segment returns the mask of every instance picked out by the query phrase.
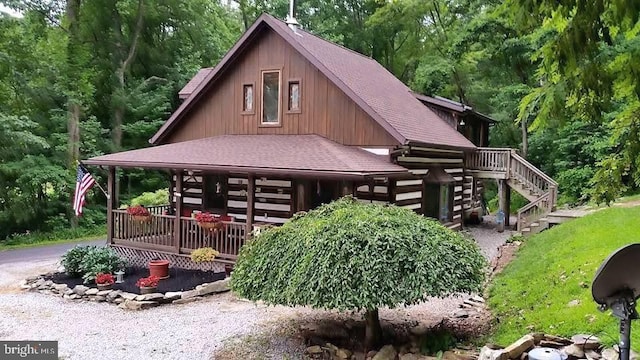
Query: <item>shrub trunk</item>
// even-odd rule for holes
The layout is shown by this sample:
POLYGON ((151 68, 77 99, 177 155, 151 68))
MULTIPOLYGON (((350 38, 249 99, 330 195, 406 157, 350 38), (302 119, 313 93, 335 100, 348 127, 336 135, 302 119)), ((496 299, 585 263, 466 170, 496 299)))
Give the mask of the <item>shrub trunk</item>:
POLYGON ((366 325, 365 330, 365 346, 367 350, 377 349, 377 348, 381 341, 382 335, 382 331, 380 322, 379 317, 378 310, 377 308, 372 310, 367 310, 365 314, 365 321, 366 325))

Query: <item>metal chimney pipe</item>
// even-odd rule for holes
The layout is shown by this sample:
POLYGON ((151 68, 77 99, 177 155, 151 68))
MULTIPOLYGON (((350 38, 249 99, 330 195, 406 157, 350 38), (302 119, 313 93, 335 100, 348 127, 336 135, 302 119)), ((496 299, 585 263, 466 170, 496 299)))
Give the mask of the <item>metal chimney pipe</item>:
POLYGON ((290 0, 289 9, 289 13, 287 16, 286 23, 294 32, 298 29, 299 25, 295 17, 295 0, 290 0))

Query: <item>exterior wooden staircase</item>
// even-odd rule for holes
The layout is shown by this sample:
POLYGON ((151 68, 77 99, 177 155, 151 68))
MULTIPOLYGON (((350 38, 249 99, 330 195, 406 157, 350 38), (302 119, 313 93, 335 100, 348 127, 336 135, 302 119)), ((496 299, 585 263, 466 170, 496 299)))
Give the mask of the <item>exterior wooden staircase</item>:
POLYGON ((558 185, 554 180, 516 153, 515 149, 499 148, 478 148, 476 152, 468 153, 465 160, 467 172, 475 178, 480 179, 496 179, 500 185, 501 208, 504 207, 505 214, 510 214, 508 188, 515 190, 531 202, 517 211, 517 230, 524 235, 530 235, 541 231, 549 227, 549 220, 547 216, 555 210, 557 202, 557 193, 558 185))

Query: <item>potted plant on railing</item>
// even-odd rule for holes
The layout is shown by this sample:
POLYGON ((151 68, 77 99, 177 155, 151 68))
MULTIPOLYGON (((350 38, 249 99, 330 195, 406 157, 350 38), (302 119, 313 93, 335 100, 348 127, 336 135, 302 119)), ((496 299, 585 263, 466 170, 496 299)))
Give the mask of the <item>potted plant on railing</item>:
POLYGON ((137 205, 132 207, 127 208, 127 214, 129 214, 134 221, 143 222, 149 221, 151 219, 151 215, 149 211, 141 205, 137 205))
POLYGON ((213 270, 213 261, 220 253, 216 250, 210 247, 202 247, 204 248, 199 248, 192 251, 191 255, 191 259, 194 263, 198 264, 203 263, 211 263, 211 270, 213 270))
POLYGON ((156 276, 151 275, 151 276, 143 278, 138 279, 136 283, 136 286, 140 288, 140 293, 143 294, 148 294, 153 293, 157 291, 157 286, 160 279, 156 276))
POLYGON ((96 276, 95 280, 98 290, 102 291, 105 290, 111 290, 112 286, 115 281, 115 280, 112 274, 108 273, 98 273, 96 276))
POLYGON ((198 225, 202 228, 206 230, 212 231, 216 231, 222 228, 223 225, 221 217, 218 215, 207 212, 203 212, 195 215, 195 219, 198 225))

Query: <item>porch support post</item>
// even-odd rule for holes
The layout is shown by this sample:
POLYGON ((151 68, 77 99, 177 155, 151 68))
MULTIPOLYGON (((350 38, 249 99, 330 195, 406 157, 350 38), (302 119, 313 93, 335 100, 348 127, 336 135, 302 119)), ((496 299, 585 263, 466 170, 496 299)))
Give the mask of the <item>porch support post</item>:
POLYGON ((498 182, 499 207, 499 209, 503 212, 504 216, 504 221, 498 225, 498 231, 503 231, 505 225, 509 225, 510 205, 510 188, 505 179, 499 179, 498 182))
POLYGON ((342 196, 353 195, 354 191, 354 183, 350 181, 342 181, 341 197, 342 196))
POLYGON ((505 182, 504 186, 505 190, 505 226, 509 226, 510 224, 510 212, 511 214, 510 207, 511 191, 511 187, 508 185, 506 181, 505 182))
POLYGON ((109 167, 108 169, 107 192, 108 196, 107 197, 107 240, 109 244, 113 244, 114 230, 114 221, 113 210, 117 204, 117 194, 115 194, 115 167, 109 167))
POLYGON ((396 180, 394 179, 388 179, 388 194, 389 198, 388 200, 390 204, 395 204, 396 200, 396 180))
POLYGON ((253 174, 248 174, 247 195, 247 207, 246 230, 246 238, 250 235, 253 229, 254 212, 255 196, 255 178, 253 174))
POLYGON ((374 179, 370 179, 368 184, 369 192, 369 200, 372 204, 374 199, 375 193, 375 181, 374 179))
POLYGON ((306 188, 309 181, 303 180, 296 181, 296 186, 295 190, 296 194, 296 211, 294 212, 306 211, 308 210, 306 188))
POLYGON ((175 253, 180 253, 180 249, 182 241, 182 225, 181 218, 183 203, 183 199, 182 195, 183 191, 183 171, 181 170, 176 172, 176 190, 174 194, 175 198, 175 220, 174 227, 174 248, 175 253))

